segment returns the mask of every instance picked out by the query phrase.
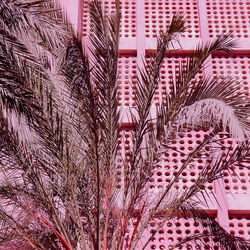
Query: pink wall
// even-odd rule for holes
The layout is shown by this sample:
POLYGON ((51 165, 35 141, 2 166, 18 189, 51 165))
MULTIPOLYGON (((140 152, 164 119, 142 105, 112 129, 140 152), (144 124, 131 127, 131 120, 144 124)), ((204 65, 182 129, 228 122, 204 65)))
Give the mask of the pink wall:
POLYGON ((77 31, 78 20, 79 4, 79 0, 58 0, 60 4, 65 11, 69 19, 69 20, 72 24, 75 31, 77 31))
MULTIPOLYGON (((207 69, 202 73, 215 75, 220 74, 233 76, 236 81, 242 82, 245 93, 245 98, 249 98, 250 76, 250 0, 233 0, 229 1, 221 0, 140 0, 122 0, 121 44, 120 46, 121 54, 119 62, 119 70, 120 76, 118 81, 120 106, 125 107, 133 104, 133 88, 130 84, 132 76, 132 84, 137 69, 136 64, 141 65, 141 55, 156 48, 156 34, 170 19, 173 14, 177 12, 184 13, 187 19, 188 31, 181 39, 182 48, 180 48, 179 53, 168 57, 163 65, 161 83, 156 94, 155 104, 161 100, 168 89, 168 81, 173 69, 183 60, 188 51, 201 41, 209 41, 224 32, 228 32, 237 39, 239 45, 234 55, 227 56, 217 53, 210 59, 207 69)), ((215 215, 222 226, 232 233, 250 239, 250 186, 249 182, 250 170, 237 168, 235 169, 239 176, 225 174, 224 178, 215 183, 211 183, 209 188, 214 191, 220 204, 214 202, 207 210, 215 215)), ((191 232, 199 231, 199 227, 181 220, 178 225, 163 228, 161 234, 157 234, 149 249, 168 249, 169 245, 179 237, 186 236, 191 232), (172 237, 170 232, 172 229, 172 237)), ((159 167, 153 178, 151 189, 152 193, 159 191, 167 184, 166 174, 171 175, 176 164, 183 159, 179 153, 168 155, 165 162, 159 167)), ((61 0, 61 1, 76 29, 78 20, 78 0, 61 0)), ((197 131, 193 133, 178 146, 188 153, 190 147, 203 138, 208 133, 204 131, 197 131)), ((178 187, 190 186, 199 173, 198 167, 202 167, 206 162, 205 158, 193 169, 188 169, 182 183, 178 183, 178 187)), ((89 31, 88 15, 87 6, 82 2, 82 16, 81 31, 83 36, 87 36, 89 31)), ((111 0, 103 0, 104 7, 112 12, 113 5, 111 0)), ((233 141, 223 137, 225 145, 233 145, 233 141)), ((152 229, 156 226, 152 224, 152 229)))

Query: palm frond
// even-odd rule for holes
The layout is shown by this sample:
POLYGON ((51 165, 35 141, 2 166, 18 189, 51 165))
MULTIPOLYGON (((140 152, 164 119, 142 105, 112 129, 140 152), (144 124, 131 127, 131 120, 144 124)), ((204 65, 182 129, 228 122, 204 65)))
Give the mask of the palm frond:
POLYGON ((249 241, 236 236, 230 234, 223 228, 218 224, 214 218, 210 216, 205 212, 194 207, 189 204, 187 206, 183 206, 181 210, 184 212, 187 217, 190 217, 194 219, 194 221, 200 221, 202 225, 205 224, 209 230, 209 231, 205 233, 195 234, 191 236, 187 237, 186 237, 177 243, 174 247, 179 247, 183 245, 188 242, 190 243, 194 242, 198 242, 204 245, 204 244, 209 245, 212 249, 216 243, 217 246, 219 244, 221 248, 226 250, 235 249, 243 249, 247 250, 249 247, 249 241), (210 241, 205 243, 204 243, 203 239, 205 238, 210 238, 210 241))
POLYGON ((63 25, 63 20, 60 16, 58 10, 53 11, 49 13, 46 7, 53 6, 53 2, 48 0, 49 1, 36 1, 30 2, 15 0, 17 1, 5 1, 0 3, 1 11, 1 18, 0 25, 4 30, 13 35, 17 35, 23 42, 28 41, 34 39, 36 46, 46 47, 48 51, 52 52, 56 51, 59 47, 63 46, 65 39, 68 35, 66 25, 63 25), (27 39, 28 36, 31 39, 27 39))
POLYGON ((234 138, 240 142, 243 142, 247 139, 249 131, 249 123, 248 118, 249 110, 249 103, 246 99, 243 94, 237 94, 237 91, 240 87, 238 83, 236 84, 234 80, 230 79, 218 79, 216 78, 212 80, 205 79, 200 81, 192 92, 187 98, 183 108, 180 112, 178 118, 180 126, 185 124, 191 127, 198 124, 202 126, 213 126, 213 124, 221 124, 225 131, 228 131, 234 138))
POLYGON ((145 70, 140 69, 140 74, 137 80, 136 99, 136 103, 139 115, 142 119, 143 115, 143 109, 146 115, 150 112, 148 110, 151 105, 155 90, 158 84, 160 75, 160 69, 164 58, 166 53, 166 49, 168 48, 170 43, 174 38, 182 33, 186 31, 184 16, 177 15, 173 17, 169 27, 165 32, 161 34, 157 41, 157 48, 156 55, 152 56, 150 60, 149 64, 144 63, 145 70))
POLYGON ((195 79, 195 77, 206 65, 206 60, 211 56, 213 52, 221 50, 225 51, 230 52, 236 47, 236 42, 229 37, 228 35, 224 35, 215 39, 213 42, 204 45, 200 44, 195 48, 187 58, 186 62, 181 62, 178 68, 174 74, 173 80, 170 82, 174 85, 170 92, 167 96, 167 101, 165 105, 162 105, 161 111, 158 115, 158 117, 165 117, 165 120, 162 122, 167 126, 171 125, 175 119, 178 112, 186 105, 187 101, 193 100, 193 103, 195 99, 195 95, 193 95, 194 89, 196 93, 199 89, 199 85, 195 79), (196 84, 193 83, 194 80, 196 84))
POLYGON ((91 26, 90 48, 83 48, 81 41, 71 34, 60 12, 51 0, 9 0, 0 3, 0 133, 2 139, 0 145, 0 220, 0 246, 17 243, 43 249, 58 249, 64 247, 68 249, 135 249, 151 221, 158 217, 162 219, 158 224, 156 232, 167 221, 181 216, 208 222, 212 236, 217 229, 222 235, 221 246, 227 248, 226 238, 232 247, 245 247, 246 241, 235 238, 237 242, 233 246, 232 239, 209 216, 200 209, 200 205, 207 205, 207 183, 222 177, 222 171, 231 171, 233 165, 244 167, 249 159, 247 136, 249 128, 248 112, 249 104, 243 94, 238 94, 238 88, 233 80, 203 78, 191 81, 205 65, 207 59, 217 50, 231 51, 235 43, 227 36, 218 37, 213 43, 197 46, 186 63, 181 63, 173 78, 173 88, 167 95, 166 103, 160 106, 155 117, 151 117, 155 94, 160 80, 160 72, 166 53, 171 47, 174 40, 185 31, 185 18, 179 15, 174 16, 166 31, 161 33, 157 41, 157 51, 139 72, 137 79, 135 112, 130 108, 132 125, 129 129, 121 125, 121 115, 123 108, 118 106, 118 67, 121 12, 119 0, 114 1, 115 13, 110 15, 104 11, 101 1, 93 0, 88 2, 91 26), (194 128, 197 124, 211 128, 210 133, 187 154, 167 186, 157 195, 151 195, 149 188, 151 178, 156 168, 169 152, 178 148, 172 147, 172 142, 186 129, 194 128), (189 165, 198 159, 207 145, 210 145, 211 163, 200 171, 200 174, 189 189, 174 191, 174 186, 189 165), (216 137, 223 128, 231 133, 238 141, 239 146, 226 154, 216 154, 217 158, 213 158, 212 154, 220 145, 216 137), (122 150, 120 144, 126 144, 131 139, 131 143, 122 150))

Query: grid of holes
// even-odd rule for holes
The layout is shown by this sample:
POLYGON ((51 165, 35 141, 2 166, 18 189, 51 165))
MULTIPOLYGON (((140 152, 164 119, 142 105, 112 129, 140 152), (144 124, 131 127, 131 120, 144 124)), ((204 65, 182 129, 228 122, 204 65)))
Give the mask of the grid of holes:
MULTIPOLYGON (((150 181, 150 192, 157 193, 163 190, 169 184, 180 169, 182 165, 186 160, 188 155, 202 142, 204 138, 208 135, 209 131, 205 130, 193 130, 186 133, 180 134, 177 138, 175 135, 171 146, 171 150, 165 153, 163 157, 156 166, 153 174, 150 181)), ((173 186, 173 190, 179 191, 187 189, 194 185, 201 171, 210 163, 209 154, 210 146, 206 146, 202 155, 199 155, 195 158, 192 161, 182 172, 180 177, 173 186)), ((211 192, 214 188, 214 183, 207 183, 206 186, 211 192)))
MULTIPOLYGON (((182 239, 196 233, 206 233, 208 230, 206 224, 201 225, 191 220, 179 219, 178 220, 170 221, 164 225, 152 239, 146 249, 171 249, 172 246, 182 239)), ((164 164, 157 164, 155 173, 152 178, 150 189, 154 189, 156 185, 161 189, 163 185, 163 180, 167 172, 166 178, 169 178, 178 167, 177 167, 181 160, 174 152, 172 153, 168 153, 165 158, 164 164)), ((128 159, 133 145, 131 140, 132 130, 128 128, 122 130, 119 135, 119 153, 120 157, 119 161, 120 167, 117 172, 117 183, 118 187, 121 187, 122 178, 122 174, 124 170, 124 163, 122 159, 128 159)), ((250 217, 242 215, 238 216, 233 215, 229 217, 230 234, 243 237, 246 239, 250 239, 250 217)), ((182 173, 186 173, 181 178, 179 183, 176 183, 175 188, 180 189, 186 185, 186 188, 195 181, 195 176, 197 176, 199 169, 203 168, 205 159, 199 159, 202 160, 197 162, 185 171, 182 173), (190 184, 188 179, 187 175, 190 175, 190 184)), ((205 245, 199 245, 198 243, 186 244, 176 249, 219 249, 215 239, 213 242, 214 246, 210 248, 211 242, 208 238, 204 238, 205 245)), ((196 131, 196 134, 187 134, 188 142, 195 139, 196 143, 200 143, 197 140, 206 135, 208 131, 196 131)), ((160 219, 153 220, 148 228, 149 231, 144 235, 145 240, 149 238, 151 233, 156 229, 160 219)), ((220 141, 227 147, 234 148, 234 142, 223 134, 219 137, 224 140, 220 141)), ((179 148, 184 152, 189 151, 185 147, 185 140, 180 140, 177 146, 179 148)), ((133 231, 133 225, 130 225, 128 235, 133 231)), ((238 170, 239 175, 241 176, 241 172, 238 170)))
POLYGON ((207 12, 209 32, 209 35, 212 39, 215 35, 219 36, 225 32, 230 33, 232 37, 245 38, 250 37, 250 26, 249 22, 250 16, 250 0, 207 0, 206 2, 207 8, 207 12))
MULTIPOLYGON (((221 57, 219 58, 213 58, 213 68, 214 74, 222 73, 226 73, 231 75, 236 74, 239 76, 238 80, 244 82, 244 88, 246 96, 249 96, 248 85, 247 81, 249 78, 249 66, 245 66, 250 63, 248 57, 241 57, 231 58, 221 57), (231 69, 234 68, 234 71, 231 69)), ((165 169, 165 165, 168 169, 172 169, 174 172, 174 167, 169 164, 170 161, 176 164, 180 160, 183 155, 175 152, 171 152, 164 161, 164 167, 159 164, 156 168, 157 172, 152 177, 154 184, 151 183, 151 189, 157 188, 161 189, 163 181, 159 178, 162 174, 165 169)), ((121 57, 119 61, 120 65, 119 69, 123 75, 120 79, 120 84, 124 84, 124 78, 126 82, 130 78, 132 72, 127 69, 131 67, 125 65, 130 63, 133 59, 132 68, 134 74, 136 71, 136 62, 135 58, 125 57, 121 57), (126 74, 129 77, 125 77, 126 74)), ((161 235, 157 238, 157 235, 155 236, 149 249, 168 249, 168 245, 176 239, 169 238, 169 240, 161 235)), ((121 140, 120 144, 124 155, 128 156, 131 148, 132 144, 130 137, 131 135, 129 130, 124 130, 122 137, 126 138, 125 141, 121 140)), ((195 178, 193 178, 197 174, 193 171, 196 165, 200 169, 202 168, 203 160, 191 166, 192 169, 188 170, 190 172, 183 175, 189 175, 193 177, 189 180, 186 178, 179 180, 184 183, 186 189, 188 187, 187 183, 190 181, 195 183, 195 178)), ((133 92, 133 86, 131 90, 127 85, 121 85, 121 91, 120 95, 124 97, 120 98, 124 100, 127 95, 127 105, 129 105, 129 97, 134 97, 133 92), (122 92, 125 89, 129 89, 128 93, 122 92)), ((159 96, 164 96, 164 91, 170 90, 166 83, 165 79, 162 85, 166 87, 159 86, 159 90, 160 89, 159 93, 155 93, 159 96)), ((169 80, 171 79, 171 69, 166 73, 163 69, 162 75, 169 80)), ((177 145, 177 148, 183 147, 188 140, 185 139, 175 142, 183 145, 177 145)), ((242 169, 236 170, 240 176, 249 176, 250 174, 249 172, 242 172, 242 169)), ((189 137, 198 138, 202 137, 199 130, 199 133, 191 133, 189 137)), ((225 145, 229 146, 233 144, 232 140, 225 137, 225 145)), ((173 62, 169 60, 164 67, 169 68, 169 64, 173 66, 178 61, 173 62)), ((195 249, 205 249, 209 249, 208 245, 202 248, 195 244, 195 249)), ((238 235, 246 237, 244 232, 241 230, 238 235)), ((219 249, 216 245, 213 249, 219 249)), ((210 188, 211 190, 213 187, 211 183, 210 188)), ((160 232, 164 235, 164 230, 160 232)), ((235 232, 235 230, 231 230, 231 233, 235 232)), ((122 171, 118 172, 121 176, 122 171)), ((241 184, 245 182, 241 180, 241 184)), ((246 190, 243 186, 242 190, 246 190)), ((193 139, 191 138, 190 144, 193 139)), ((228 186, 234 186, 229 184, 228 186)), ((189 231, 184 231, 189 233, 190 229, 189 231)), ((188 247, 183 249, 189 249, 188 247)), ((245 230, 247 232, 244 227, 243 231, 245 230)), ((178 185, 180 186, 180 182, 178 185)))
POLYGON ((250 173, 249 169, 245 166, 246 167, 233 166, 233 170, 235 171, 225 171, 224 174, 225 190, 226 188, 227 193, 240 194, 248 194, 250 189, 250 173))
MULTIPOLYGON (((177 173, 181 166, 186 160, 188 154, 192 152, 195 147, 208 135, 208 131, 204 130, 199 130, 193 131, 174 140, 172 145, 172 149, 165 153, 163 157, 158 161, 152 174, 149 184, 149 189, 151 194, 157 194, 163 190, 170 182, 177 173), (176 149, 180 152, 175 151, 176 149)), ((199 174, 210 161, 209 158, 209 153, 207 155, 203 155, 203 157, 198 157, 193 160, 191 164, 188 165, 182 173, 180 177, 174 184, 172 188, 173 192, 187 189, 193 185, 196 181, 199 175, 199 174)), ((128 160, 131 150, 133 146, 132 137, 132 130, 128 128, 120 132, 118 141, 119 145, 119 153, 123 159, 128 160)), ((209 182, 206 186, 209 190, 214 190, 214 184, 209 182)), ((209 146, 205 147, 205 153, 210 151, 209 146)), ((120 164, 124 164, 122 160, 120 160, 120 164)))
MULTIPOLYGON (((190 131, 189 133, 181 135, 180 138, 176 138, 173 143, 173 150, 166 153, 161 163, 156 166, 156 169, 151 179, 150 188, 152 192, 156 192, 167 186, 171 179, 176 173, 180 167, 180 166, 185 160, 187 156, 204 138, 207 135, 208 131, 198 130, 200 131, 190 131), (179 150, 181 152, 173 151, 175 150, 179 150)), ((119 105, 131 106, 135 106, 135 93, 134 93, 136 81, 136 57, 122 56, 119 59, 119 63, 118 67, 119 71, 118 88, 118 93, 119 105)), ((174 72, 178 72, 178 68, 181 62, 186 62, 186 58, 181 56, 173 57, 169 56, 165 58, 161 72, 161 81, 155 93, 155 104, 157 105, 166 100, 166 93, 170 93, 172 86, 171 82, 174 72)), ((200 158, 195 160, 182 174, 180 179, 174 187, 176 189, 181 188, 185 189, 194 184, 200 172, 209 161, 209 159, 204 159, 200 158)), ((213 183, 207 185, 208 189, 213 190, 213 183)), ((131 145, 125 145, 123 150, 130 149, 131 145)), ((126 136, 128 137, 125 143, 129 143, 129 131, 126 136)), ((201 76, 201 72, 198 75, 199 78, 201 76)), ((206 148, 207 152, 210 148, 206 148)))
MULTIPOLYGON (((123 0, 121 1, 120 2, 120 9, 122 10, 121 15, 122 15, 120 29, 120 37, 136 37, 136 1, 134 0, 123 0)), ((107 12, 112 13, 115 11, 115 1, 110 1, 104 1, 104 7, 107 12)))
MULTIPOLYGON (((124 128, 119 132, 118 147, 118 153, 125 161, 129 161, 129 158, 133 144, 131 138, 132 138, 132 134, 133 132, 131 128, 124 128)), ((122 161, 120 161, 120 164, 123 164, 122 161)))
MULTIPOLYGON (((194 234, 204 233, 208 233, 209 231, 207 224, 204 223, 203 225, 190 219, 180 219, 176 220, 173 220, 166 223, 164 227, 159 230, 152 239, 146 250, 155 249, 172 249, 173 246, 184 238, 188 237, 194 234)), ((213 244, 209 238, 204 238, 205 244, 203 245, 194 242, 192 243, 186 243, 176 249, 219 249, 221 248, 216 244, 216 240, 214 240, 213 244), (209 246, 213 245, 213 248, 209 246)), ((150 223, 149 229, 149 233, 153 233, 157 226, 160 221, 159 220, 155 220, 150 223)))
POLYGON ((233 170, 234 171, 225 171, 224 174, 224 178, 225 188, 227 192, 227 193, 240 194, 248 194, 250 189, 250 172, 246 165, 244 167, 234 166, 232 166, 233 170))
POLYGON ((241 91, 245 91, 244 92, 247 98, 249 98, 250 77, 250 56, 236 56, 232 57, 216 57, 212 59, 212 63, 213 73, 215 75, 221 75, 233 77, 238 83, 242 83, 242 87, 241 91))
POLYGON ((87 1, 85 1, 83 0, 82 19, 83 17, 82 24, 82 35, 86 37, 87 36, 89 35, 90 29, 90 21, 89 14, 88 5, 87 1))
POLYGON ((135 106, 135 99, 136 69, 136 57, 132 56, 120 56, 118 62, 118 88, 117 95, 118 93, 119 106, 135 106))
POLYGON ((120 132, 119 131, 118 139, 117 144, 118 142, 118 146, 117 150, 118 150, 117 156, 118 155, 117 160, 118 166, 116 174, 116 186, 117 188, 121 188, 122 187, 123 179, 123 174, 126 167, 126 164, 129 163, 129 158, 131 154, 131 150, 133 146, 132 139, 131 141, 133 131, 129 128, 122 128, 120 132))
MULTIPOLYGON (((167 93, 169 93, 173 87, 172 81, 175 74, 178 74, 179 70, 181 64, 186 63, 188 57, 180 56, 171 57, 173 56, 167 56, 164 60, 163 65, 162 63, 161 71, 160 82, 156 90, 154 99, 155 101, 155 105, 158 106, 161 102, 165 103, 167 99, 166 97, 167 93)), ((199 72, 196 77, 196 79, 201 77, 203 72, 199 72)), ((149 61, 149 58, 147 58, 147 61, 149 61)))
MULTIPOLYGON (((120 2, 120 8, 122 11, 122 15, 120 27, 120 37, 126 37, 124 38, 131 37, 136 37, 136 1, 128 0, 123 0, 121 1, 120 2)), ((84 1, 83 8, 83 36, 87 36, 89 35, 90 27, 89 17, 87 1, 84 1)), ((104 8, 105 12, 112 13, 114 13, 115 9, 115 1, 104 1, 104 8)))
POLYGON ((164 31, 169 24, 174 14, 179 13, 184 14, 186 18, 187 28, 187 32, 182 36, 192 38, 200 38, 199 23, 199 18, 198 13, 197 0, 167 0, 169 1, 161 0, 156 1, 154 0, 145 0, 145 31, 146 37, 156 37, 162 29, 164 31))
POLYGON ((239 194, 248 194, 250 189, 250 171, 245 167, 239 167, 233 166, 234 171, 238 174, 233 173, 235 172, 224 172, 224 176, 225 188, 226 189, 228 193, 239 194))
MULTIPOLYGON (((248 193, 248 190, 250 190, 250 185, 249 180, 250 182, 249 176, 250 178, 250 172, 247 168, 246 164, 242 164, 242 166, 231 166, 233 170, 225 171, 224 172, 224 178, 225 188, 227 193, 240 194, 244 194, 248 193)), ((218 137, 218 141, 221 145, 225 156, 228 154, 228 150, 230 150, 229 154, 229 158, 231 156, 233 151, 237 146, 237 144, 234 139, 229 137, 229 135, 225 133, 221 133, 218 137)))
POLYGON ((243 237, 244 238, 248 240, 250 240, 250 216, 248 215, 230 215, 229 218, 229 228, 230 234, 237 236, 243 237))
MULTIPOLYGON (((221 75, 233 77, 238 83, 241 83, 241 87, 240 91, 243 91, 247 99, 250 100, 249 96, 250 78, 250 56, 235 56, 233 57, 217 57, 212 59, 212 66, 214 75, 221 75)), ((233 168, 237 174, 233 173, 225 172, 224 175, 225 189, 226 187, 227 192, 232 193, 239 194, 243 193, 248 193, 250 189, 250 171, 246 168, 234 166, 233 168)), ((232 139, 226 137, 222 137, 221 143, 224 143, 227 147, 229 146, 234 147, 234 143, 232 139)))

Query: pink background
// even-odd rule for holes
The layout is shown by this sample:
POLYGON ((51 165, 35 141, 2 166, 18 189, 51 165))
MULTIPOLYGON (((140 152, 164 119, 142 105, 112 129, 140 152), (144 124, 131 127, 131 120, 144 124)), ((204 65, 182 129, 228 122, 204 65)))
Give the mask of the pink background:
MULTIPOLYGON (((142 66, 141 54, 142 55, 156 48, 156 35, 159 30, 164 28, 174 13, 179 12, 185 14, 187 20, 188 30, 180 40, 181 48, 176 45, 179 49, 175 55, 167 56, 162 69, 161 82, 156 94, 155 105, 164 98, 164 93, 169 90, 168 81, 173 69, 188 55, 188 51, 201 41, 206 42, 225 32, 230 33, 232 37, 237 39, 239 45, 233 56, 216 53, 209 59, 208 67, 199 74, 228 75, 234 77, 235 81, 242 82, 245 98, 249 98, 250 74, 250 0, 244 0, 133 0, 122 0, 122 13, 119 70, 119 99, 121 108, 134 104, 133 87, 137 65, 142 66)), ((220 224, 231 233, 245 238, 250 239, 250 186, 249 182, 250 170, 235 167, 238 176, 225 173, 224 178, 208 185, 210 190, 213 190, 220 205, 214 201, 205 209, 215 216, 220 224)), ((154 240, 147 249, 166 249, 180 237, 188 236, 200 230, 199 226, 186 220, 180 220, 173 225, 167 224, 156 235, 154 240)), ((61 0, 63 7, 67 12, 76 32, 81 33, 85 38, 89 31, 88 13, 86 4, 80 0, 61 0)), ((179 163, 183 158, 181 154, 171 153, 166 156, 165 162, 157 166, 157 170, 152 178, 150 189, 152 193, 157 193, 167 184, 169 175, 173 174, 179 163)), ((188 152, 209 131, 194 131, 188 137, 176 142, 176 147, 181 148, 183 152, 188 152)), ((178 188, 188 188, 194 181, 206 160, 204 159, 185 171, 182 181, 177 184, 178 188)), ((114 11, 114 1, 103 1, 105 10, 114 11)), ((131 142, 128 135, 125 144, 121 144, 121 149, 124 153, 131 142)), ((225 145, 234 145, 233 139, 222 138, 225 145)), ((151 222, 149 231, 154 229, 155 224, 151 222)), ((125 115, 123 123, 127 122, 125 115)))

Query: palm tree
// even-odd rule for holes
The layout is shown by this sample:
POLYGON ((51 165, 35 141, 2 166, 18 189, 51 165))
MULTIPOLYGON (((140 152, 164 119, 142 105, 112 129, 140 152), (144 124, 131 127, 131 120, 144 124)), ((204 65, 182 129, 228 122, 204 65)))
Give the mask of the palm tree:
POLYGON ((248 140, 249 124, 248 116, 249 106, 235 81, 227 78, 195 77, 204 67, 206 61, 213 51, 223 50, 230 53, 236 44, 227 36, 222 36, 207 44, 197 46, 190 55, 186 63, 180 64, 172 79, 172 88, 158 107, 154 106, 154 95, 160 80, 160 71, 166 52, 172 41, 185 31, 185 19, 181 16, 174 16, 167 30, 161 33, 157 40, 157 50, 139 71, 135 92, 137 106, 129 108, 131 127, 127 133, 133 143, 126 153, 120 151, 120 144, 123 139, 122 109, 118 106, 117 90, 119 47, 119 27, 121 19, 119 1, 116 1, 116 14, 104 15, 101 5, 98 0, 89 1, 89 9, 92 31, 89 38, 91 43, 89 48, 83 48, 81 38, 74 37, 69 26, 51 0, 32 1, 18 0, 8 0, 0 2, 0 118, 1 145, 0 214, 0 246, 4 249, 26 248, 38 249, 145 249, 159 229, 166 223, 181 217, 207 224, 210 231, 193 235, 178 242, 174 247, 178 247, 189 242, 204 242, 204 238, 212 239, 209 243, 212 247, 216 239, 222 249, 248 249, 249 242, 226 232, 211 215, 207 214, 202 207, 209 200, 206 184, 222 177, 223 171, 230 171, 233 165, 245 166, 249 158, 248 140), (174 140, 187 135, 188 131, 198 128, 209 128, 209 133, 185 158, 168 184, 162 191, 155 195, 149 194, 150 181, 156 167, 169 151, 176 150, 173 146, 174 140), (180 178, 185 169, 202 156, 210 157, 210 163, 201 170, 199 175, 190 188, 175 191, 174 185, 180 178), (234 149, 228 149, 221 144, 217 136, 223 133, 234 137, 237 145, 234 149), (155 230, 147 234, 151 221, 158 221, 155 230))

